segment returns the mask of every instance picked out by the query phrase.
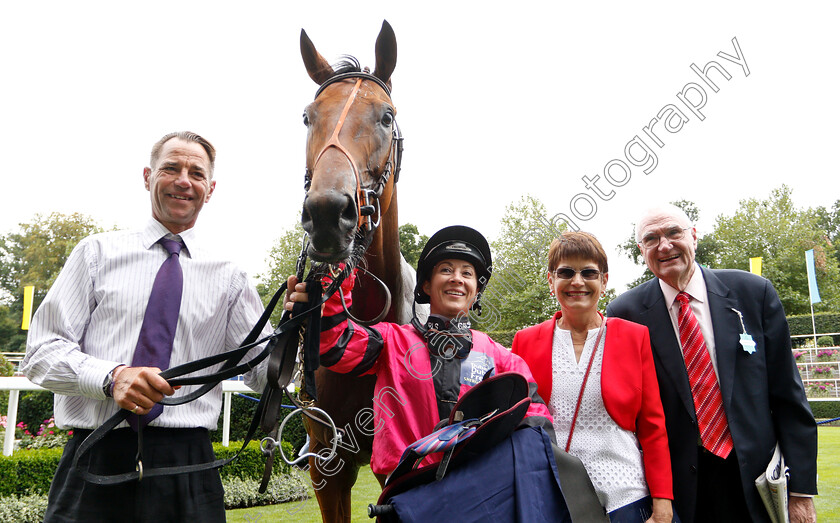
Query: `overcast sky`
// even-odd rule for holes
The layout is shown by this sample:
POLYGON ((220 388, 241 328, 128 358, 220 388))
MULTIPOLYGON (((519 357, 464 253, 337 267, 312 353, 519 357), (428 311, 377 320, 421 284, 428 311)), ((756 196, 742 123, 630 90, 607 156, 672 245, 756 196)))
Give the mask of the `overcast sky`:
MULTIPOLYGON (((840 197, 837 163, 839 8, 833 3, 772 4, 755 2, 649 3, 518 2, 514 11, 491 2, 355 3, 306 2, 314 7, 288 7, 285 2, 7 2, 0 12, 0 162, 3 183, 0 195, 0 233, 9 233, 38 214, 84 212, 106 227, 135 227, 151 214, 142 176, 151 145, 166 132, 188 129, 206 136, 217 147, 216 192, 198 220, 198 227, 216 232, 216 242, 242 237, 247 245, 229 254, 253 276, 264 271, 272 241, 299 219, 303 190, 305 129, 300 116, 317 89, 306 73, 299 53, 299 33, 304 27, 317 48, 330 62, 350 53, 372 68, 374 42, 384 18, 395 28, 399 51, 392 92, 406 146, 399 189, 400 223, 414 222, 425 235, 453 223, 469 224, 494 239, 505 207, 526 193, 539 197, 551 217, 563 212, 603 241, 611 262, 611 283, 620 291, 642 271, 617 255, 615 248, 627 235, 645 203, 692 199, 701 210, 700 233, 710 231, 718 214, 732 214, 742 198, 766 198, 772 189, 788 183, 798 206, 830 205, 840 197), (632 165, 624 149, 635 136, 657 157, 656 168, 632 165), (722 68, 707 73, 717 92, 690 68, 704 68, 712 60, 722 68), (698 105, 704 95, 706 105, 694 113, 685 103, 698 105), (671 133, 657 117, 670 118, 671 133)), ((639 143, 629 149, 636 161, 646 154, 639 143)))

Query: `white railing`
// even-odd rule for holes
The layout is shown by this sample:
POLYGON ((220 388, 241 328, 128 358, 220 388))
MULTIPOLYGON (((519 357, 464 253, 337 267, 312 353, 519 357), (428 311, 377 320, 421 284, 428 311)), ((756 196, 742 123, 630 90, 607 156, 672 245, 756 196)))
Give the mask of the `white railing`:
MULTIPOLYGON (((7 421, 3 451, 3 455, 10 456, 14 450, 15 432, 20 391, 46 390, 21 376, 13 377, 0 377, 0 390, 6 390, 10 391, 7 417, 7 421)), ((224 400, 223 407, 222 445, 229 446, 231 399, 232 393, 255 393, 243 381, 235 380, 226 380, 222 382, 224 400)))
POLYGON ((793 349, 795 360, 809 400, 814 401, 835 401, 840 398, 840 347, 833 346, 831 347, 806 347, 793 349), (835 355, 819 359, 819 351, 835 351, 835 355))

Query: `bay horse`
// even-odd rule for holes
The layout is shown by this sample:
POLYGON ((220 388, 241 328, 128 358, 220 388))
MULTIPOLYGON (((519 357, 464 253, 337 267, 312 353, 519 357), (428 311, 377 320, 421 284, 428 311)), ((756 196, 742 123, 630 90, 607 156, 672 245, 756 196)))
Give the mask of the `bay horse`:
MULTIPOLYGON (((301 53, 308 74, 320 87, 313 102, 305 108, 304 123, 307 127, 305 196, 302 212, 302 225, 309 237, 308 256, 315 261, 335 264, 348 259, 361 237, 370 242, 360 266, 369 272, 359 271, 353 293, 352 316, 407 324, 412 317, 414 271, 400 255, 397 200, 397 182, 401 152, 401 137, 395 120, 396 110, 390 98, 390 77, 395 68, 397 55, 396 39, 391 25, 384 21, 375 45, 375 68, 372 74, 362 69, 355 58, 347 56, 337 66, 331 66, 315 48, 303 29, 300 38, 301 53), (382 281, 393 298, 388 306, 385 292, 370 274, 382 281)), ((327 462, 309 457, 310 473, 324 522, 349 522, 351 518, 351 489, 356 480, 360 466, 370 463, 373 437, 359 428, 357 414, 373 407, 375 376, 358 377, 339 374, 320 367, 316 373, 317 406, 330 414, 341 433, 338 455, 327 462)), ((332 446, 333 431, 308 419, 306 425, 310 440, 310 452, 327 457, 332 446)))

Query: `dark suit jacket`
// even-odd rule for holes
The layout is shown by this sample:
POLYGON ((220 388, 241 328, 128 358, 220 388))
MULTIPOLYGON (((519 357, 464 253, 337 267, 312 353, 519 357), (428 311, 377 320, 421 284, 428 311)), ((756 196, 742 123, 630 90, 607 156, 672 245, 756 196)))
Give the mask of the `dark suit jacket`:
MULTIPOLYGON (((701 269, 707 289, 714 334, 720 386, 741 473, 741 481, 750 513, 755 521, 770 521, 754 485, 754 480, 766 468, 778 439, 790 472, 789 491, 806 494, 816 494, 817 430, 791 350, 789 330, 782 305, 774 288, 766 279, 743 271, 701 269), (741 322, 733 307, 742 313, 746 330, 756 342, 756 351, 749 355, 740 344, 741 322)), ((695 514, 697 485, 697 444, 699 435, 693 401, 681 349, 668 314, 658 279, 653 279, 611 301, 606 313, 648 326, 665 416, 674 481, 675 509, 684 523, 692 523, 695 514)))

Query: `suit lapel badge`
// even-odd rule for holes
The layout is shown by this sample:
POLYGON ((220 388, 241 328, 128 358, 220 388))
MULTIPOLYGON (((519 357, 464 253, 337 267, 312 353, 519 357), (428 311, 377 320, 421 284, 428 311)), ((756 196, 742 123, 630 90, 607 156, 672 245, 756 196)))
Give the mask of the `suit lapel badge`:
POLYGON ((742 313, 738 310, 734 308, 729 308, 738 315, 742 329, 739 342, 743 348, 743 350, 749 354, 753 354, 756 350, 756 344, 751 335, 746 332, 745 326, 742 313))

